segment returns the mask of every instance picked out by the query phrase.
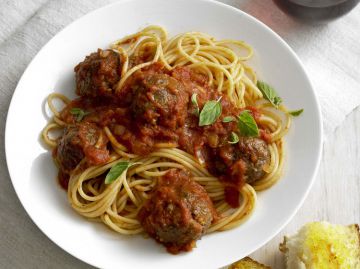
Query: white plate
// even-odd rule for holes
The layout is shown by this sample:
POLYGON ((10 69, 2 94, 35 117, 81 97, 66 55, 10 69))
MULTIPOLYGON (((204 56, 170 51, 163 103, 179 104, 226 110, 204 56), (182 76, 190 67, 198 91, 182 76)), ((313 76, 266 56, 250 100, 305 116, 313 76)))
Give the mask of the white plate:
POLYGON ((55 243, 74 256, 90 264, 103 268, 213 268, 223 266, 253 252, 277 234, 296 212, 304 200, 312 184, 319 163, 322 144, 322 128, 319 106, 310 82, 301 64, 295 54, 283 40, 266 26, 247 14, 224 4, 202 0, 137 0, 119 2, 92 12, 68 26, 47 43, 29 65, 18 84, 9 109, 6 128, 6 154, 9 171, 17 194, 26 211, 40 229, 55 243), (167 253, 162 246, 149 239, 145 239, 140 236, 121 236, 98 223, 89 222, 75 213, 68 204, 65 192, 61 190, 56 181, 56 170, 49 151, 42 146, 39 135, 47 121, 44 104, 47 95, 55 91, 73 96, 74 88, 74 66, 90 53, 100 47, 105 48, 113 41, 127 34, 133 33, 148 24, 157 24, 166 27, 170 35, 186 31, 202 31, 220 38, 228 38, 244 40, 254 47, 256 54, 253 64, 261 78, 275 87, 287 106, 294 109, 304 107, 304 114, 295 120, 287 139, 287 153, 285 175, 277 184, 270 189, 259 194, 258 205, 252 217, 241 226, 233 230, 205 236, 197 243, 197 248, 191 252, 174 256, 167 253))

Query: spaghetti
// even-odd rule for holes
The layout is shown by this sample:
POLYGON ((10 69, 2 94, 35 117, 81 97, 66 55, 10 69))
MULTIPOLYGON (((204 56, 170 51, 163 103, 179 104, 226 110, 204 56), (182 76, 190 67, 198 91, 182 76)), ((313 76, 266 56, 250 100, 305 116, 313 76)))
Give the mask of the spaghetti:
MULTIPOLYGON (((149 26, 137 33, 124 37, 111 45, 112 51, 116 52, 121 62, 119 79, 111 88, 111 94, 121 94, 138 72, 159 63, 169 72, 184 67, 206 79, 206 87, 201 84, 193 84, 200 92, 215 88, 215 94, 226 96, 233 106, 240 111, 249 107, 253 108, 256 121, 260 128, 260 134, 267 143, 269 161, 264 167, 264 176, 254 182, 244 183, 240 191, 239 206, 234 208, 227 203, 225 197, 226 184, 210 173, 197 153, 186 151, 175 142, 168 141, 155 143, 151 151, 146 154, 137 154, 125 143, 119 139, 124 132, 122 125, 114 127, 111 122, 103 126, 94 146, 96 150, 108 142, 109 156, 105 162, 98 164, 90 163, 84 155, 69 174, 67 192, 69 201, 74 210, 86 218, 100 220, 116 232, 127 235, 143 233, 144 230, 137 216, 143 204, 150 198, 159 178, 163 176, 171 169, 180 169, 189 171, 196 182, 203 186, 215 207, 219 217, 207 230, 207 233, 232 229, 238 226, 250 216, 256 205, 256 192, 269 188, 281 177, 284 161, 283 137, 290 127, 291 120, 283 104, 275 107, 264 97, 262 92, 257 86, 256 74, 245 62, 253 56, 253 49, 243 41, 229 40, 217 40, 205 33, 193 32, 181 34, 169 39, 164 28, 157 26, 149 26), (111 168, 124 161, 133 163, 110 184, 105 184, 104 176, 111 168)), ((65 129, 78 123, 65 117, 63 111, 58 111, 53 103, 56 98, 64 103, 65 108, 72 105, 72 101, 60 94, 54 93, 49 95, 47 103, 54 116, 42 132, 42 136, 48 147, 58 150, 60 138, 52 138, 51 131, 58 129, 65 129)), ((84 119, 92 118, 84 113, 84 119)))

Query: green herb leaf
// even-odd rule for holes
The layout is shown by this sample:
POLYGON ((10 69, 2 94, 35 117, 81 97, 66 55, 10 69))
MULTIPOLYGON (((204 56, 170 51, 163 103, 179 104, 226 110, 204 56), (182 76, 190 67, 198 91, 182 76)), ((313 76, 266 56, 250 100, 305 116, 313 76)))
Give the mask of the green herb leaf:
POLYGON ((226 123, 230 122, 235 121, 235 118, 232 116, 227 116, 223 118, 222 122, 226 123))
POLYGON ((221 97, 217 100, 215 100, 207 101, 204 106, 200 113, 199 120, 199 126, 211 125, 212 124, 218 119, 221 114, 222 110, 221 103, 220 104, 221 97))
POLYGON ((130 166, 130 162, 124 161, 118 163, 112 167, 106 176, 105 180, 105 184, 109 184, 113 182, 122 175, 123 172, 127 170, 130 166))
POLYGON ((238 117, 238 127, 241 134, 241 135, 246 136, 259 136, 259 130, 255 120, 251 114, 248 110, 243 110, 238 117))
POLYGON ((235 144, 239 142, 239 138, 238 136, 235 132, 231 132, 230 136, 230 140, 227 142, 230 144, 235 144))
POLYGON ((191 101, 193 105, 194 105, 196 110, 195 111, 196 116, 199 116, 200 112, 200 111, 197 101, 197 93, 194 93, 191 97, 191 101))
POLYGON ((74 115, 76 115, 80 113, 85 112, 81 109, 76 107, 72 108, 71 107, 70 113, 74 115))
POLYGON ((113 182, 122 175, 124 171, 125 171, 132 166, 137 164, 141 164, 141 162, 137 162, 133 163, 126 161, 122 161, 113 166, 110 170, 106 176, 105 180, 105 184, 109 184, 113 182))
POLYGON ((278 106, 282 103, 282 99, 279 96, 275 89, 266 83, 262 81, 258 81, 257 84, 257 86, 260 90, 264 96, 264 98, 268 100, 274 107, 278 108, 278 106))
POLYGON ((289 111, 288 113, 293 116, 296 117, 302 114, 304 110, 305 109, 301 109, 297 110, 289 111))
POLYGON ((79 122, 83 119, 83 117, 89 114, 89 112, 86 112, 80 108, 72 108, 70 111, 70 113, 75 116, 76 116, 76 121, 79 122))

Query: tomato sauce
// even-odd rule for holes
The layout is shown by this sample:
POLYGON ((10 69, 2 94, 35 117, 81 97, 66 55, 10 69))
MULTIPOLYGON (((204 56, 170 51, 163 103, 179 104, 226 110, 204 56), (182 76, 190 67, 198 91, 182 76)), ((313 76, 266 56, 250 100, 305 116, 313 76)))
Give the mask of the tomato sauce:
MULTIPOLYGON (((124 86, 119 92, 94 98, 90 96, 83 96, 72 101, 61 113, 62 120, 69 124, 78 124, 82 125, 88 123, 94 124, 101 128, 107 126, 112 132, 118 141, 127 147, 130 152, 141 155, 147 154, 155 150, 158 143, 170 143, 195 156, 207 169, 224 183, 226 201, 233 207, 239 207, 239 191, 251 175, 259 177, 259 173, 248 173, 257 160, 262 160, 261 164, 266 162, 269 154, 265 153, 266 148, 263 144, 270 141, 268 133, 261 129, 259 122, 260 113, 255 107, 247 107, 260 128, 260 142, 253 140, 247 142, 247 138, 240 137, 240 144, 229 144, 230 134, 234 132, 239 133, 236 120, 231 122, 222 122, 224 118, 228 116, 236 117, 243 110, 234 106, 225 94, 222 94, 207 84, 207 79, 204 75, 195 73, 185 67, 178 67, 171 71, 166 70, 161 64, 156 63, 151 66, 138 71, 128 78, 124 86), (221 115, 214 123, 206 126, 199 126, 199 117, 196 113, 197 109, 191 100, 193 93, 197 94, 197 101, 200 111, 208 100, 219 100, 221 107, 221 115), (71 113, 73 108, 80 108, 86 113, 80 123, 76 116, 71 113), (255 157, 250 154, 251 149, 255 152, 255 157)), ((105 161, 104 155, 96 159, 96 147, 84 154, 92 160, 105 161)))

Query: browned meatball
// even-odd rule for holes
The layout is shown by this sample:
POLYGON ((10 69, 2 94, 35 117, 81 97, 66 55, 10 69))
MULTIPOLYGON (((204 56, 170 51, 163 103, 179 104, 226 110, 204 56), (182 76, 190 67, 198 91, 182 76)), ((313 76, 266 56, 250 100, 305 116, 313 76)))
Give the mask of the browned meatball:
POLYGON ((185 120, 187 103, 189 99, 187 92, 184 89, 184 84, 167 74, 154 74, 151 69, 150 71, 143 71, 136 73, 133 85, 131 86, 132 94, 132 98, 131 109, 136 120, 143 123, 153 125, 159 125, 173 129, 183 125, 185 120))
POLYGON ((217 216, 211 200, 203 187, 190 178, 189 173, 181 170, 172 169, 157 181, 158 183, 150 199, 144 205, 140 211, 138 217, 145 231, 158 242, 166 246, 167 250, 171 253, 175 254, 181 251, 190 251, 195 245, 195 241, 203 235, 217 216))
POLYGON ((111 50, 104 50, 98 49, 98 51, 87 56, 84 61, 80 63, 75 67, 76 77, 76 93, 81 96, 93 97, 102 96, 107 96, 111 95, 115 87, 116 83, 120 80, 121 70, 121 61, 119 55, 115 52, 111 50))
POLYGON ((263 140, 259 138, 249 137, 240 137, 238 143, 234 145, 227 145, 213 150, 212 155, 213 159, 209 160, 210 164, 209 170, 216 175, 227 177, 227 181, 241 183, 235 185, 242 186, 241 182, 252 183, 260 179, 265 175, 264 166, 270 162, 270 152, 267 143, 263 140), (229 180, 229 176, 240 177, 242 178, 229 180))
POLYGON ((106 136, 102 130, 94 124, 86 122, 64 129, 64 133, 58 143, 55 153, 56 159, 63 173, 70 173, 79 163, 85 156, 89 164, 98 164, 106 162, 109 157, 109 153, 106 148, 107 140, 106 136))
POLYGON ((239 156, 245 163, 245 171, 244 178, 247 183, 252 183, 261 179, 265 174, 264 168, 270 161, 270 152, 267 143, 263 140, 258 138, 248 137, 241 137, 238 144, 239 151, 238 152, 239 156))
POLYGON ((240 137, 239 143, 232 145, 229 144, 218 148, 208 150, 208 157, 207 162, 209 171, 213 174, 219 177, 219 179, 225 184, 225 199, 229 205, 235 208, 240 206, 239 200, 240 192, 245 183, 251 184, 263 178, 265 174, 264 168, 270 161, 270 152, 267 143, 263 140, 259 138, 247 137, 240 137))

